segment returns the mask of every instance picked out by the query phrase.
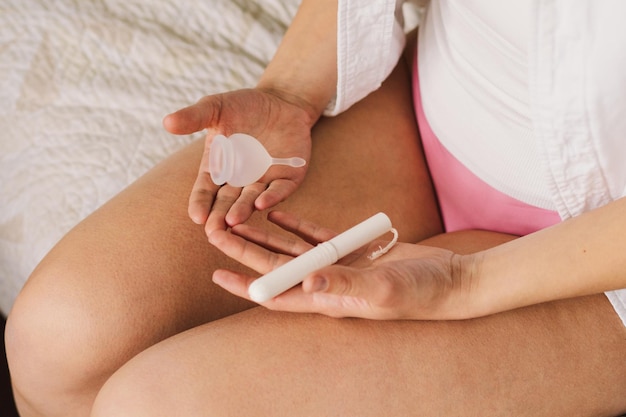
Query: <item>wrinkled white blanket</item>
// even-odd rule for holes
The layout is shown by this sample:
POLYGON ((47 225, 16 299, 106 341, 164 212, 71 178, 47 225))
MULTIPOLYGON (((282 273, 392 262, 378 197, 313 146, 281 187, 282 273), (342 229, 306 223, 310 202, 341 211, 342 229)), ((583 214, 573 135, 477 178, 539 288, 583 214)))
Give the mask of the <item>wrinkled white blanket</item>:
POLYGON ((38 262, 70 228, 160 160, 196 137, 173 137, 161 128, 162 116, 208 94, 253 85, 272 55, 297 7, 297 0, 1 0, 0 5, 0 311, 7 313, 24 282, 38 262))

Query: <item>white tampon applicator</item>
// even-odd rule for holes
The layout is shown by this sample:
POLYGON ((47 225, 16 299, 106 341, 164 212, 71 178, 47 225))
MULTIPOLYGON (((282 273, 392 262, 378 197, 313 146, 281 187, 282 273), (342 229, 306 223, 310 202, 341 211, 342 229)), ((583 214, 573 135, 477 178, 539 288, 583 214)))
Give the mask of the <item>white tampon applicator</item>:
POLYGON ((382 235, 392 230, 392 224, 387 215, 380 212, 331 239, 320 244, 256 280, 250 285, 248 292, 251 299, 258 303, 262 303, 276 296, 294 286, 302 282, 307 275, 323 267, 331 265, 352 252, 382 235))

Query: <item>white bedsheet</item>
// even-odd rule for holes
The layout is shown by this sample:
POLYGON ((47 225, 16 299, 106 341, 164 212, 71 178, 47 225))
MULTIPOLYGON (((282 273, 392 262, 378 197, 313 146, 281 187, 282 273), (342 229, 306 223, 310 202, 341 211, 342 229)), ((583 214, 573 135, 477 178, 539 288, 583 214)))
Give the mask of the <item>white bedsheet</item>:
POLYGON ((198 136, 176 137, 165 132, 160 124, 163 116, 208 94, 253 85, 272 55, 300 1, 293 0, 1 0, 0 5, 0 311, 7 313, 24 282, 38 262, 70 228, 163 158, 198 136))

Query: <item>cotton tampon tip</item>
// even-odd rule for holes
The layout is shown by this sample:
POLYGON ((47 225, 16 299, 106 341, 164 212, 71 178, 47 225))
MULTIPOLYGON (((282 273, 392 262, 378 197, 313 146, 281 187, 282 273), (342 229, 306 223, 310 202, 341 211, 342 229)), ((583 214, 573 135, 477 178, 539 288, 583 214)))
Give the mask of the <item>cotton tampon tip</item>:
POLYGON ((257 280, 252 283, 249 287, 248 292, 250 299, 255 302, 260 304, 265 302, 269 300, 275 296, 272 290, 265 285, 264 285, 257 280))

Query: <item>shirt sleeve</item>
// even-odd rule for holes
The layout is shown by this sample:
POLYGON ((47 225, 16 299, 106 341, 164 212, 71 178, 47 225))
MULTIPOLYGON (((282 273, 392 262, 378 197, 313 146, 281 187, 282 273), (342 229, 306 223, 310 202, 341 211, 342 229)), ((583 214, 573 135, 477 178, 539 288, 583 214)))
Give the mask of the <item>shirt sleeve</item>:
POLYGON ((533 127, 546 168, 546 173, 557 209, 563 220, 607 204, 626 195, 626 165, 623 158, 626 153, 626 125, 624 92, 626 88, 626 28, 622 18, 626 13, 626 2, 615 0, 599 2, 587 1, 573 2, 566 0, 546 0, 537 2, 529 48, 530 102, 533 127))
POLYGON ((337 63, 338 67, 337 88, 335 97, 329 104, 324 112, 325 116, 333 116, 341 113, 379 87, 391 72, 395 66, 403 50, 405 43, 405 36, 403 28, 402 9, 403 0, 339 0, 338 4, 337 63))

